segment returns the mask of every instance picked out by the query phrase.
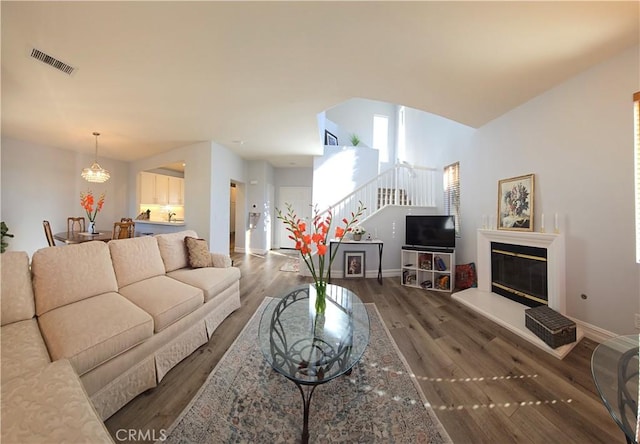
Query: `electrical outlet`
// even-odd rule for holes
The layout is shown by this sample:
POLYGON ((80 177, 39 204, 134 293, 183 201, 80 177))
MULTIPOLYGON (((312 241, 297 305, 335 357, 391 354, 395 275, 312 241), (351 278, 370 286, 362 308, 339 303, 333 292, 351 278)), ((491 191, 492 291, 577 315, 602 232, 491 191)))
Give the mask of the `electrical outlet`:
POLYGON ((635 327, 636 329, 640 329, 640 314, 635 313, 635 327))

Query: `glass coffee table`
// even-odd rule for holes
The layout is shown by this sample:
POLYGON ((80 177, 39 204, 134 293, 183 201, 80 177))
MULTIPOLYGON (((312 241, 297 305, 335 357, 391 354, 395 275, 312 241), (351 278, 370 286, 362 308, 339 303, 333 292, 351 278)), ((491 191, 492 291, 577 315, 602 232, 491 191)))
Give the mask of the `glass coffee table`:
POLYGON ((267 306, 262 315, 259 328, 259 342, 262 353, 273 369, 292 381, 299 388, 303 402, 303 423, 302 442, 307 443, 309 439, 308 421, 311 398, 316 387, 350 372, 352 368, 360 359, 369 341, 369 318, 365 306, 355 294, 346 288, 328 284, 326 310, 324 315, 317 315, 314 308, 316 295, 314 284, 305 284, 289 291, 280 299, 274 299, 267 306))
POLYGON ((596 347, 592 355, 591 364, 592 373, 595 384, 602 400, 612 417, 624 433, 628 443, 638 443, 638 408, 639 386, 639 335, 629 335, 616 337, 600 344, 596 347))

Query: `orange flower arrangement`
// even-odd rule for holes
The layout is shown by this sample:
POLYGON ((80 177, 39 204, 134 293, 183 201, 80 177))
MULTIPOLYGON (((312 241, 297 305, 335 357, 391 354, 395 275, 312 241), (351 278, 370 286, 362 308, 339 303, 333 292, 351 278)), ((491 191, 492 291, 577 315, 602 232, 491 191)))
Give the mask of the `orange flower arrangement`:
MULTIPOLYGON (((325 216, 320 215, 317 206, 314 206, 314 216, 311 230, 307 232, 307 224, 299 218, 289 203, 286 203, 287 211, 286 216, 277 208, 278 219, 282 220, 290 233, 289 238, 295 241, 295 248, 300 251, 301 255, 312 275, 316 290, 316 312, 324 313, 326 306, 326 288, 328 272, 339 248, 334 250, 327 264, 326 259, 329 240, 329 235, 333 219, 333 215, 330 208, 325 216), (318 256, 317 267, 313 260, 314 247, 318 256)), ((339 226, 335 228, 335 238, 339 245, 346 233, 350 232, 366 208, 360 201, 357 210, 351 213, 351 220, 343 219, 344 227, 339 226)))
POLYGON ((105 196, 103 192, 99 198, 96 206, 94 211, 94 197, 92 191, 89 190, 88 192, 81 192, 80 197, 81 197, 80 201, 81 205, 86 212, 90 222, 94 222, 98 212, 102 210, 104 204, 105 196))

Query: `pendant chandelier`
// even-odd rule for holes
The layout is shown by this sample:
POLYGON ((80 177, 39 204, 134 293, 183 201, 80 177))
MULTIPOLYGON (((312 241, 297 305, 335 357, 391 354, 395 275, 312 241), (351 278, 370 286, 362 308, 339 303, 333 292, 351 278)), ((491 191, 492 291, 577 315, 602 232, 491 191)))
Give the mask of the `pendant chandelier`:
POLYGON ((97 132, 92 132, 95 137, 95 160, 91 167, 84 168, 81 174, 82 177, 89 182, 98 183, 103 183, 110 179, 110 173, 99 165, 97 161, 98 153, 98 136, 101 134, 97 132))

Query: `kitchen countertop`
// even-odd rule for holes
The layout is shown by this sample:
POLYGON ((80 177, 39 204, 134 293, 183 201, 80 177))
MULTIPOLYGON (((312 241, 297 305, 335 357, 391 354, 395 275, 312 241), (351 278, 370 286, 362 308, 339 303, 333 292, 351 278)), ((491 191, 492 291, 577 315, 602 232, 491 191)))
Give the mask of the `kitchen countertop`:
POLYGON ((141 224, 163 225, 176 226, 184 226, 186 225, 184 221, 170 221, 172 222, 164 221, 142 220, 135 220, 136 225, 141 224))

